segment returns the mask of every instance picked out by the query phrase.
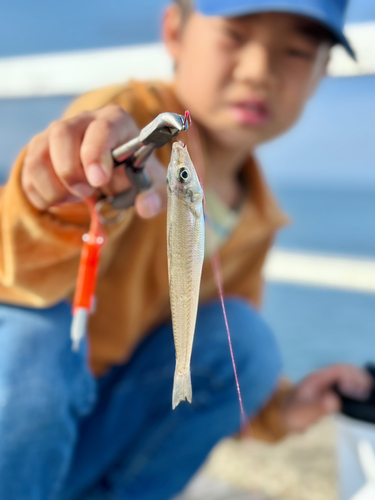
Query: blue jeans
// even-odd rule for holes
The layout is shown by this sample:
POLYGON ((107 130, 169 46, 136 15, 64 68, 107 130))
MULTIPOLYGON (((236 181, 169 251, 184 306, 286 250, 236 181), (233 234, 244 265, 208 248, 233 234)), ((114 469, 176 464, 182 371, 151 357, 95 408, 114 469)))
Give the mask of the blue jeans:
MULTIPOLYGON (((179 493, 202 464, 213 447, 219 440, 238 431, 240 424, 239 406, 221 307, 217 301, 203 306, 199 310, 191 365, 193 394, 193 404, 182 403, 172 412, 171 401, 175 357, 171 324, 164 324, 152 333, 138 348, 128 363, 115 367, 105 376, 95 380, 88 368, 85 341, 78 352, 72 352, 69 334, 71 318, 70 305, 63 303, 45 311, 0 305, 0 500, 167 500, 179 493)), ((244 301, 229 298, 226 303, 244 406, 248 415, 254 415, 274 392, 281 369, 279 351, 271 332, 256 312, 244 301)))

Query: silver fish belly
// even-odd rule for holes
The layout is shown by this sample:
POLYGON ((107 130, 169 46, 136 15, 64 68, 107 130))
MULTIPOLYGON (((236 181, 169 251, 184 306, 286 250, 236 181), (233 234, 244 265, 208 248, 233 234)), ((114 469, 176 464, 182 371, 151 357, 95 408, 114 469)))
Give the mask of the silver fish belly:
POLYGON ((173 389, 172 402, 173 409, 182 401, 186 399, 191 403, 192 395, 190 368, 190 362, 196 322, 201 276, 204 254, 204 233, 203 192, 200 182, 185 145, 177 141, 172 147, 172 154, 167 174, 168 194, 167 229, 168 257, 168 268, 173 331, 176 354, 176 364, 173 389))

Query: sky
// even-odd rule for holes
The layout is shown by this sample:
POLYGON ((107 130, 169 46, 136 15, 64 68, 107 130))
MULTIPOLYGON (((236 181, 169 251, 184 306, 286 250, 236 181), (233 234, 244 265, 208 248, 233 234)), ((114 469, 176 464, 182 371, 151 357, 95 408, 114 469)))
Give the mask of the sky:
MULTIPOLYGON (((168 4, 168 0, 137 0, 133 2, 126 0, 66 0, 62 2, 42 0, 6 0, 0 3, 0 57, 16 55, 104 47, 152 42, 158 40, 163 7, 168 4)), ((351 22, 360 22, 370 20, 375 20, 375 0, 352 0, 348 11, 347 20, 351 22)))

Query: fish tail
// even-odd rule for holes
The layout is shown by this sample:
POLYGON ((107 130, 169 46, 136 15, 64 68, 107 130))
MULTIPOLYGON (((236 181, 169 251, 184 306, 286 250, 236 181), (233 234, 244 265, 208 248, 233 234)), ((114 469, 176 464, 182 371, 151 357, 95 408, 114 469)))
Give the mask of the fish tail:
POLYGON ((172 401, 172 408, 175 409, 179 402, 187 399, 190 404, 192 400, 192 392, 191 377, 190 370, 182 374, 177 373, 177 369, 175 372, 174 379, 172 401))

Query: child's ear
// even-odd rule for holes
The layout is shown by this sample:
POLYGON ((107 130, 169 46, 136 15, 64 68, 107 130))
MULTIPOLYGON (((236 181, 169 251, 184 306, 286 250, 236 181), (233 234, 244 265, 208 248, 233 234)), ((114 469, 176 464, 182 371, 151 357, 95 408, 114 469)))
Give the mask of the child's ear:
POLYGON ((169 53, 177 65, 180 53, 182 33, 183 29, 183 18, 181 10, 176 4, 172 4, 165 9, 162 27, 162 31, 163 39, 169 53))

